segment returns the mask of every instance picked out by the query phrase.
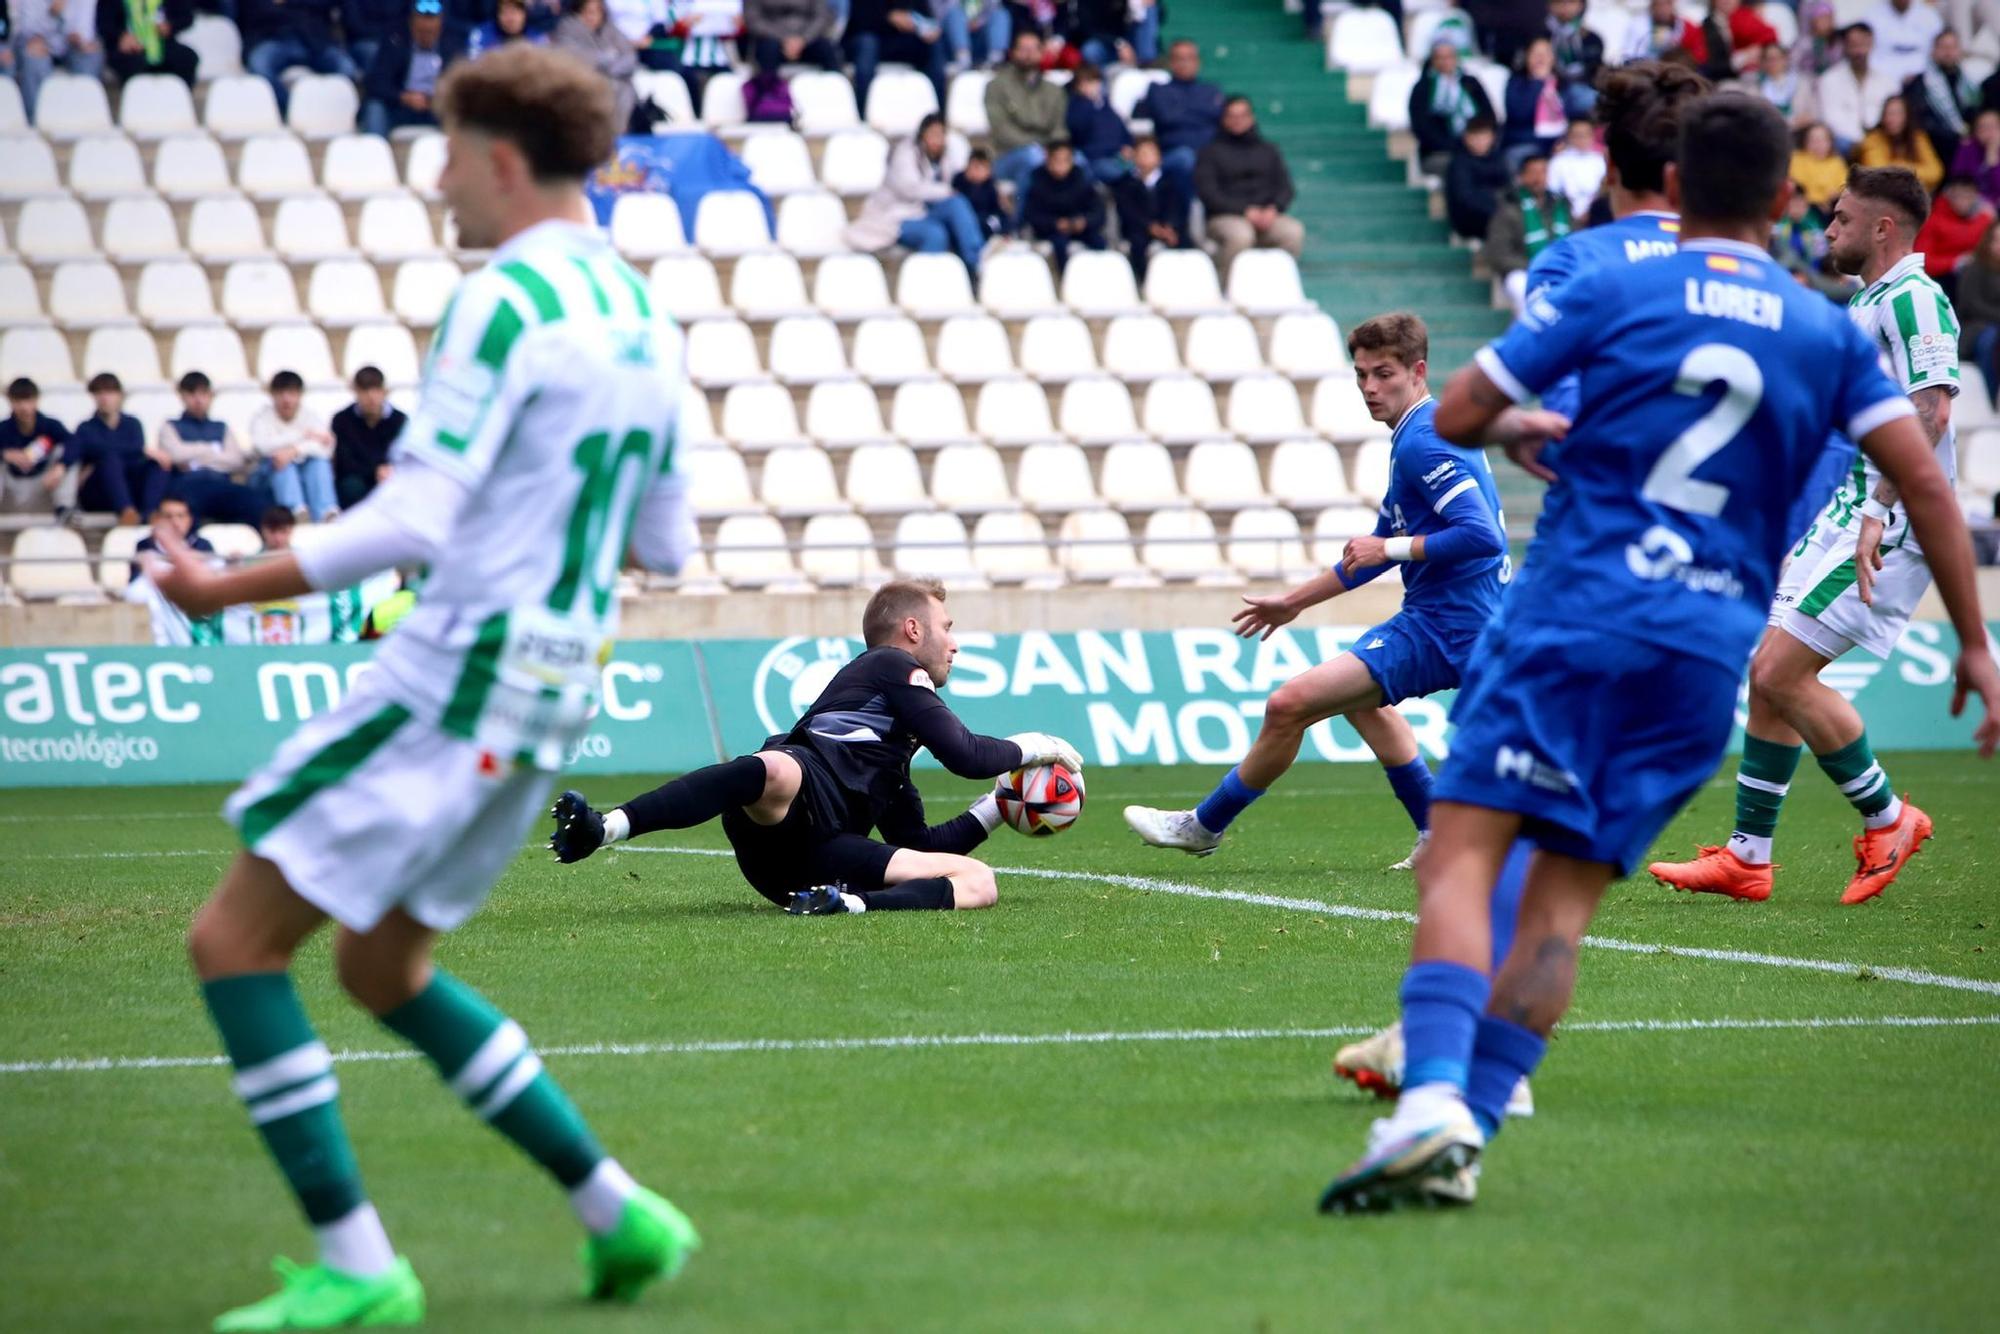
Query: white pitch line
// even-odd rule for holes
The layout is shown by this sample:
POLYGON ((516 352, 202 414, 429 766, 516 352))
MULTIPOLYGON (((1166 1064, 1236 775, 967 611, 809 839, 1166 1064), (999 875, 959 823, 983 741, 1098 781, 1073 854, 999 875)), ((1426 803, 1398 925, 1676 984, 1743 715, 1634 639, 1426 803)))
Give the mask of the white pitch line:
MULTIPOLYGON (((590 1043, 537 1048, 540 1055, 560 1057, 618 1057, 1011 1047, 1015 1048, 1131 1044, 1321 1040, 1364 1035, 1375 1030, 1371 1025, 1343 1025, 1322 1027, 1074 1031, 1034 1034, 989 1033, 838 1038, 689 1040, 634 1043, 590 1043)), ((2000 1014, 1975 1016, 1860 1016, 1784 1018, 1654 1019, 1583 1022, 1563 1025, 1563 1034, 1666 1034, 1726 1031, 1818 1031, 1872 1029, 1935 1029, 2000 1026, 2000 1014)), ((222 1067, 227 1058, 212 1055, 176 1057, 99 1057, 0 1062, 0 1075, 134 1071, 222 1067)), ((333 1061, 344 1063, 393 1062, 417 1059, 420 1054, 409 1048, 334 1052, 333 1061)))
POLYGON ((169 849, 165 850, 101 850, 89 852, 10 854, 4 858, 0 858, 0 862, 23 861, 62 861, 108 859, 145 859, 169 857, 224 857, 232 855, 234 850, 169 849))

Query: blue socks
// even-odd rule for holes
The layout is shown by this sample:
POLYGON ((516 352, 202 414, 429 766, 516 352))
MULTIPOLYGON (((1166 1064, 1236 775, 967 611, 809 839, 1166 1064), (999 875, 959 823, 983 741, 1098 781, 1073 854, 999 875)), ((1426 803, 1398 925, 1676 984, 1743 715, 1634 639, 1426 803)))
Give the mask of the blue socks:
POLYGON ((1517 839, 1505 860, 1491 898, 1490 921, 1492 940, 1491 973, 1496 976, 1509 951, 1515 934, 1520 907, 1534 845, 1525 839, 1517 839))
POLYGON ((1396 797, 1404 806, 1418 833, 1428 830, 1428 818, 1434 776, 1420 754, 1415 760, 1400 766, 1384 765, 1385 774, 1396 797))
POLYGON ((1426 1084, 1446 1083, 1462 1091, 1466 1088, 1476 1032, 1490 995, 1490 980, 1483 972, 1455 963, 1431 960, 1411 964, 1400 987, 1405 1064, 1402 1088, 1406 1091, 1426 1084))
POLYGON ((1505 1117, 1505 1108, 1517 1083, 1536 1069, 1546 1050, 1548 1040, 1510 1021, 1489 1015, 1479 1019, 1473 1049, 1473 1058, 1466 1090, 1466 1100, 1479 1126, 1489 1140, 1497 1133, 1505 1117))
POLYGON ((1263 789, 1252 789, 1239 778, 1237 769, 1232 768, 1223 778, 1216 788, 1195 810, 1196 818, 1203 827, 1213 834, 1222 834, 1244 810, 1263 794, 1263 789))

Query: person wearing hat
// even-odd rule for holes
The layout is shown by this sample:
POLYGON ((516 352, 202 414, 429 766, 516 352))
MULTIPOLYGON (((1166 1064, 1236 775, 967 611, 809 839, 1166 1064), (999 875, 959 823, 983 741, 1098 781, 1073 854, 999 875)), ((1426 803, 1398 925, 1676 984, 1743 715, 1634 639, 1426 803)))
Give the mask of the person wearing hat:
POLYGON ((387 137, 392 130, 414 126, 435 127, 438 123, 433 107, 438 82, 445 68, 464 55, 464 35, 445 21, 442 0, 413 0, 405 30, 388 35, 377 50, 364 78, 360 128, 364 132, 387 137))

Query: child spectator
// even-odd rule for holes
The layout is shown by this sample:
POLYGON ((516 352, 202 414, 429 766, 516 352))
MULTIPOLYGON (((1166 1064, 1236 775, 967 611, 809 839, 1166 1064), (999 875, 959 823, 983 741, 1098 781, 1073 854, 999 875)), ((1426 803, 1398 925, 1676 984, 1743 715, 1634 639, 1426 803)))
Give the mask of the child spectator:
POLYGON ((529 26, 529 12, 525 0, 498 0, 493 19, 480 25, 470 33, 464 55, 473 59, 514 41, 524 41, 532 45, 541 45, 547 42, 547 33, 532 31, 529 26))
POLYGON ((365 101, 361 109, 360 127, 363 132, 387 137, 393 129, 438 125, 433 105, 439 80, 447 67, 465 53, 459 31, 444 24, 442 0, 415 0, 404 28, 383 39, 368 70, 364 86, 365 101))
POLYGON ((39 389, 33 380, 23 377, 10 382, 7 392, 11 413, 0 425, 0 460, 4 460, 4 470, 0 470, 0 511, 52 512, 59 521, 67 521, 76 505, 80 471, 71 434, 60 422, 39 412, 39 389))
POLYGON ((37 95, 44 80, 59 67, 74 75, 95 78, 103 67, 103 50, 96 33, 96 15, 91 0, 10 0, 11 32, 21 97, 29 118, 35 117, 37 95))
POLYGON ((1436 41, 1424 70, 1411 92, 1408 109, 1412 132, 1417 141, 1420 167, 1427 176, 1442 176, 1449 167, 1450 158, 1466 128, 1474 119, 1494 119, 1492 103, 1481 82, 1463 72, 1461 52, 1456 44, 1448 40, 1436 41))
POLYGON ((1979 112, 1975 119, 1970 137, 1961 143, 1950 167, 1950 175, 1966 177, 1971 180, 1980 196, 1990 202, 2000 201, 2000 111, 1989 109, 1979 112))
POLYGON ((147 453, 143 425, 123 412, 123 389, 117 376, 107 372, 94 376, 88 386, 97 411, 77 426, 75 437, 86 472, 80 491, 80 505, 85 511, 116 513, 121 524, 135 524, 158 508, 169 477, 147 453))
POLYGON ((305 519, 323 521, 338 513, 332 466, 333 437, 322 420, 302 407, 304 381, 295 371, 279 371, 268 385, 272 403, 253 416, 249 428, 252 447, 260 459, 256 478, 270 490, 274 500, 305 519))
POLYGON ((230 522, 254 525, 271 502, 268 490, 240 482, 256 460, 254 454, 239 441, 227 424, 210 418, 213 396, 212 382, 199 370, 182 375, 177 387, 184 409, 183 415, 161 426, 151 455, 160 466, 172 471, 167 494, 185 499, 199 522, 230 522))
POLYGON ((187 501, 170 495, 161 501, 151 519, 152 533, 137 542, 129 571, 130 585, 136 590, 145 574, 142 562, 138 558, 140 554, 160 550, 155 536, 163 529, 169 530, 192 551, 214 556, 214 548, 207 539, 193 532, 193 515, 187 501))
POLYGON ((292 549, 296 520, 293 511, 281 504, 275 504, 267 509, 259 521, 258 528, 265 554, 281 553, 292 549))
POLYGON ((1833 202, 1845 186, 1848 173, 1848 163, 1836 150, 1834 136, 1825 124, 1815 122, 1805 127, 1800 136, 1800 146, 1792 155, 1789 176, 1798 188, 1823 215, 1830 213, 1833 202))
POLYGON ((1491 119, 1478 118, 1470 122, 1448 166, 1445 176, 1447 213, 1453 232, 1469 240, 1484 240, 1500 194, 1512 179, 1497 143, 1497 127, 1491 119))
POLYGON ((953 189, 966 199, 971 206, 984 234, 990 239, 1009 235, 1012 229, 1010 221, 1001 203, 998 188, 994 181, 991 157, 985 148, 974 148, 970 152, 966 165, 952 180, 953 189))
POLYGON ((1562 146, 1551 158, 1548 169, 1548 188, 1567 200, 1574 217, 1587 215, 1603 184, 1607 168, 1605 156, 1597 141, 1595 128, 1588 119, 1576 119, 1571 122, 1562 146))
POLYGON ((193 24, 194 12, 190 0, 96 0, 96 29, 110 72, 121 82, 143 74, 171 74, 193 87, 200 61, 196 53, 175 37, 193 24))
POLYGON ((1130 174, 1132 137, 1124 120, 1108 102, 1102 70, 1097 66, 1085 63, 1077 69, 1072 80, 1066 114, 1068 136, 1079 164, 1098 182, 1107 184, 1130 174))
POLYGON ((1165 172, 1158 142, 1149 137, 1140 139, 1134 148, 1134 171, 1112 187, 1119 213, 1121 233, 1126 240, 1135 277, 1143 284, 1152 246, 1179 248, 1187 246, 1191 200, 1176 179, 1165 172))
POLYGON ((392 472, 391 450, 408 420, 406 414, 388 404, 385 377, 377 367, 363 365, 353 377, 354 403, 335 414, 331 426, 334 442, 333 465, 337 506, 344 509, 353 507, 392 472))
POLYGON ((1932 211, 1916 239, 1915 249, 1923 254, 1925 272, 1945 288, 1948 295, 1954 294, 1958 265, 1975 249, 1992 226, 1995 216, 1994 205, 1982 198, 1972 179, 1958 174, 1947 178, 1933 205, 1932 211))
POLYGON ((1106 210, 1095 186, 1076 166, 1074 150, 1065 140, 1058 140, 1049 146, 1046 163, 1032 174, 1023 219, 1035 236, 1050 243, 1058 272, 1065 268, 1072 242, 1092 250, 1103 250, 1106 244, 1103 231, 1106 210))
POLYGON ((1773 256, 1801 285, 1810 287, 1832 299, 1844 301, 1852 288, 1849 280, 1827 269, 1823 261, 1826 253, 1825 221, 1800 192, 1794 191, 1788 198, 1786 212, 1775 224, 1770 250, 1773 256))
POLYGON ((1935 191, 1943 179, 1944 168, 1928 136, 1912 122, 1908 102, 1902 94, 1889 98, 1884 104, 1881 121, 1863 140, 1858 155, 1859 165, 1866 167, 1899 166, 1911 170, 1927 191, 1935 191))

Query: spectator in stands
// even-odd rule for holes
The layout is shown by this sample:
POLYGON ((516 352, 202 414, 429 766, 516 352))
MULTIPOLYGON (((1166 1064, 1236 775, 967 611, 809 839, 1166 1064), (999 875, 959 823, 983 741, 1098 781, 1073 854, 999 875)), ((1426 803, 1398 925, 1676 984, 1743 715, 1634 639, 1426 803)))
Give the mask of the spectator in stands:
POLYGON ((1475 119, 1495 119, 1490 98, 1480 81, 1462 71, 1460 49, 1450 40, 1435 42, 1417 83, 1413 86, 1408 106, 1411 129, 1417 143, 1420 169, 1427 175, 1442 177, 1467 126, 1475 119))
POLYGON ((274 504, 263 513, 257 526, 265 555, 292 550, 296 518, 292 510, 281 504, 274 504))
POLYGON ((493 18, 473 29, 468 36, 465 51, 466 58, 473 59, 514 41, 525 41, 532 45, 541 45, 547 42, 547 34, 534 31, 529 26, 529 11, 525 0, 498 0, 493 18))
POLYGON ((1170 79, 1151 86, 1136 106, 1133 115, 1150 120, 1162 151, 1163 168, 1190 198, 1193 194, 1193 176, 1197 154, 1211 141, 1220 126, 1224 98, 1218 87, 1199 79, 1201 60, 1198 46, 1188 39, 1174 41, 1166 52, 1170 79))
POLYGON ((1122 230, 1136 278, 1143 283, 1152 247, 1183 248, 1190 243, 1189 232, 1190 198, 1176 179, 1164 171, 1163 156, 1155 138, 1141 138, 1134 147, 1134 171, 1112 187, 1122 230))
POLYGON ((952 180, 953 189, 967 200, 979 221, 984 235, 989 238, 1004 237, 1012 232, 1012 222, 1001 202, 998 188, 995 183, 991 155, 985 148, 972 148, 964 167, 952 180))
POLYGON ((227 424, 209 416, 213 400, 212 383, 204 373, 194 370, 182 376, 177 386, 184 409, 183 416, 161 425, 151 456, 171 474, 166 493, 186 500, 200 522, 220 521, 254 525, 271 502, 269 490, 243 483, 256 461, 254 454, 239 441, 227 424))
POLYGON ((1445 183, 1447 214, 1454 232, 1468 240, 1484 240, 1501 193, 1510 185, 1511 177, 1498 143, 1497 128, 1491 119, 1477 118, 1470 122, 1446 170, 1445 183))
POLYGON ((193 530, 194 522, 192 510, 186 501, 176 496, 162 498, 150 520, 153 532, 139 541, 136 545, 128 576, 130 583, 137 587, 146 572, 138 557, 143 553, 160 550, 155 536, 163 529, 171 530, 190 550, 212 556, 216 554, 211 543, 193 530))
POLYGON ((1115 63, 1127 65, 1151 65, 1159 56, 1160 12, 1156 0, 1074 0, 1070 38, 1079 48, 1084 61, 1103 67, 1115 63))
POLYGON ((971 204, 951 183, 960 163, 952 161, 950 138, 943 118, 934 113, 924 117, 915 135, 898 143, 890 153, 882 185, 868 196, 858 217, 846 231, 847 242, 856 249, 873 252, 898 244, 921 253, 957 253, 976 282, 986 234, 971 204))
POLYGON ((1042 68, 1043 45, 1040 36, 1029 29, 1014 32, 1007 65, 991 78, 984 95, 997 176, 1010 187, 1017 226, 1021 218, 1030 177, 1046 160, 1046 146, 1065 131, 1068 99, 1063 89, 1045 78, 1042 68))
POLYGON ((1525 304, 1527 267, 1539 254, 1573 230, 1572 215, 1568 201, 1548 189, 1548 159, 1537 156, 1524 159, 1516 170, 1515 187, 1500 200, 1487 232, 1483 256, 1491 272, 1501 277, 1502 284, 1518 316, 1525 304))
POLYGON ((35 117, 37 96, 42 82, 59 67, 76 76, 97 77, 104 64, 103 50, 95 30, 95 12, 89 0, 9 0, 12 41, 21 96, 29 118, 35 117))
POLYGON ((52 512, 59 521, 66 521, 75 508, 81 472, 76 447, 68 430, 59 422, 39 411, 39 389, 33 380, 21 376, 10 383, 7 392, 11 413, 0 425, 0 461, 4 461, 4 470, 0 470, 0 511, 52 512))
POLYGON ((1948 176, 1934 202, 1931 213, 1917 237, 1915 249, 1923 254, 1925 272, 1953 295, 1958 266, 1977 246, 1992 226, 1995 216, 1994 205, 1983 198, 1971 178, 1960 175, 1948 176))
POLYGON ((1547 26, 1555 57, 1557 73, 1563 82, 1565 103, 1571 117, 1588 117, 1596 102, 1595 80, 1604 60, 1604 45, 1601 37, 1584 25, 1585 0, 1550 0, 1547 26))
POLYGON ((250 420, 250 445, 259 458, 257 480, 269 489, 275 502, 309 520, 324 521, 338 512, 332 465, 333 438, 323 419, 302 407, 304 381, 295 371, 276 372, 269 385, 271 402, 250 420))
POLYGON ((637 103, 637 93, 632 79, 640 61, 632 44, 608 19, 604 0, 567 0, 568 12, 554 30, 552 46, 567 51, 599 71, 611 82, 615 96, 615 123, 623 130, 630 122, 637 103))
POLYGON ((1788 197, 1786 211, 1774 225, 1770 249, 1773 256, 1802 286, 1810 287, 1834 299, 1844 300, 1849 287, 1848 279, 1826 271, 1824 263, 1827 246, 1825 238, 1826 225, 1821 215, 1800 192, 1795 191, 1788 197))
POLYGON ((1499 64, 1515 66, 1525 46, 1534 38, 1547 35, 1548 0, 1461 0, 1461 6, 1473 20, 1480 49, 1499 64))
POLYGON ((640 65, 652 70, 672 70, 678 67, 679 44, 671 32, 672 19, 669 0, 606 0, 606 23, 621 33, 632 46, 640 65))
POLYGON ((956 69, 994 65, 1004 59, 1010 47, 1012 31, 1012 12, 1005 0, 939 0, 937 13, 944 32, 951 66, 956 69))
POLYGON ((412 0, 340 0, 341 28, 348 52, 365 78, 383 42, 405 30, 412 0))
POLYGON ((734 49, 738 44, 744 28, 743 0, 666 0, 668 45, 650 50, 638 42, 642 62, 652 68, 674 69, 682 76, 696 105, 700 105, 702 94, 709 78, 734 68, 734 49), (655 60, 654 50, 666 56, 664 63, 655 60))
POLYGON ((1711 8, 1698 33, 1699 41, 1687 48, 1699 70, 1713 82, 1722 83, 1754 65, 1762 48, 1778 41, 1778 34, 1754 9, 1738 0, 1710 0, 1711 8))
POLYGON ((1959 270, 1954 305, 1961 323, 1960 358, 1979 364, 1991 400, 2000 401, 2000 228, 1988 227, 1971 253, 1971 257, 1959 270))
POLYGON ((838 22, 828 0, 746 0, 744 11, 745 31, 751 42, 753 59, 759 70, 774 75, 782 65, 807 63, 838 72, 842 65, 841 55, 834 38, 838 22))
POLYGON ((414 0, 403 30, 383 39, 367 72, 360 121, 361 131, 385 137, 394 129, 409 127, 434 127, 438 124, 433 105, 442 71, 465 54, 462 33, 444 22, 442 0, 414 0))
MULTIPOLYGON (((929 0, 852 0, 843 43, 854 68, 853 77, 857 103, 866 114, 867 95, 879 65, 885 61, 906 63, 927 74, 935 90, 939 108, 947 104, 947 49, 940 24, 930 16, 929 0)), ((1040 49, 1036 42, 1036 60, 1039 67, 1040 49)))
POLYGON ((1761 49, 1757 74, 1748 81, 1748 90, 1771 105, 1796 129, 1808 122, 1815 108, 1808 83, 1791 66, 1791 56, 1783 46, 1773 43, 1761 49))
POLYGON ((333 38, 333 19, 337 0, 237 0, 237 24, 241 31, 246 69, 270 83, 282 113, 288 104, 288 91, 280 76, 288 68, 301 65, 319 74, 342 76, 358 82, 363 72, 346 49, 333 38))
POLYGON ((170 74, 194 86, 200 57, 176 36, 194 23, 194 11, 190 0, 96 0, 96 27, 110 72, 121 82, 143 74, 170 74))
POLYGON ((1950 175, 1964 177, 1972 181, 1979 195, 1990 203, 2000 202, 2000 111, 1984 110, 1975 117, 1970 138, 1962 142, 1950 165, 1950 175))
POLYGON ((1874 35, 1867 23, 1854 23, 1842 33, 1843 59, 1820 76, 1817 87, 1820 118, 1832 132, 1837 149, 1844 154, 1857 146, 1867 128, 1879 122, 1882 104, 1899 90, 1902 82, 1872 62, 1874 35))
POLYGON ((1502 147, 1512 171, 1529 156, 1548 157, 1567 130, 1568 117, 1561 78, 1556 72, 1553 45, 1546 36, 1537 36, 1525 47, 1519 67, 1506 84, 1502 147))
POLYGON ((1906 98, 1899 94, 1888 99, 1884 105, 1881 121, 1864 138, 1858 153, 1858 164, 1865 167, 1900 166, 1909 169, 1928 191, 1935 191, 1944 177, 1944 167, 1926 134, 1913 124, 1906 98))
POLYGON ((1572 121, 1562 145, 1548 163, 1548 189, 1568 202, 1573 217, 1581 218, 1587 215, 1603 184, 1607 170, 1605 154, 1598 142, 1595 127, 1591 121, 1580 118, 1572 121))
POLYGON ((1074 72, 1066 112, 1066 132, 1080 165, 1094 180, 1107 185, 1130 174, 1133 139, 1125 121, 1108 102, 1102 69, 1087 62, 1074 72))
POLYGON ((1049 145, 1045 162, 1031 177, 1023 213, 1024 225, 1038 238, 1050 244, 1058 273, 1066 268, 1071 244, 1098 251, 1107 247, 1104 234, 1105 207, 1096 187, 1087 174, 1078 168, 1074 149, 1065 139, 1059 139, 1049 145))
POLYGON ((1844 47, 1831 0, 1809 0, 1800 9, 1800 35, 1793 47, 1792 64, 1804 80, 1815 80, 1844 58, 1844 47))
POLYGON ((1304 225, 1285 213, 1294 199, 1293 183, 1279 148, 1260 137, 1249 98, 1234 95, 1225 102, 1220 132, 1199 154, 1195 169, 1196 194, 1206 211, 1208 235, 1218 244, 1217 266, 1225 278, 1236 255, 1253 246, 1282 248, 1296 258, 1303 249, 1304 225))
POLYGON ((1807 125, 1799 134, 1799 146, 1793 154, 1790 165, 1790 178, 1812 205, 1824 215, 1830 214, 1833 202, 1845 186, 1848 173, 1848 163, 1835 149, 1834 137, 1826 125, 1817 122, 1807 125))
POLYGON ((388 404, 385 377, 377 367, 363 365, 353 376, 354 403, 335 414, 331 426, 334 442, 333 465, 337 506, 345 510, 359 503, 380 482, 387 479, 392 469, 391 450, 408 421, 406 414, 388 404))
POLYGON ((1981 105, 1981 87, 1965 74, 1962 65, 1962 45, 1958 33, 1946 29, 1933 41, 1930 62, 1903 88, 1917 126, 1929 137, 1940 161, 1951 163, 1981 105))
POLYGON ((1675 0, 1650 0, 1645 22, 1635 21, 1628 26, 1626 43, 1621 63, 1650 59, 1664 59, 1676 52, 1690 52, 1702 43, 1700 27, 1679 14, 1675 0))
POLYGON ((1876 37, 1875 63, 1900 84, 1921 74, 1928 62, 1933 44, 1945 25, 1942 15, 1926 0, 1878 0, 1865 16, 1876 37))
POLYGON ((143 425, 123 412, 123 387, 117 376, 107 372, 94 375, 88 386, 97 411, 77 426, 74 436, 85 471, 79 494, 80 505, 85 511, 117 514, 120 524, 136 524, 156 510, 165 492, 168 476, 147 453, 143 425))

